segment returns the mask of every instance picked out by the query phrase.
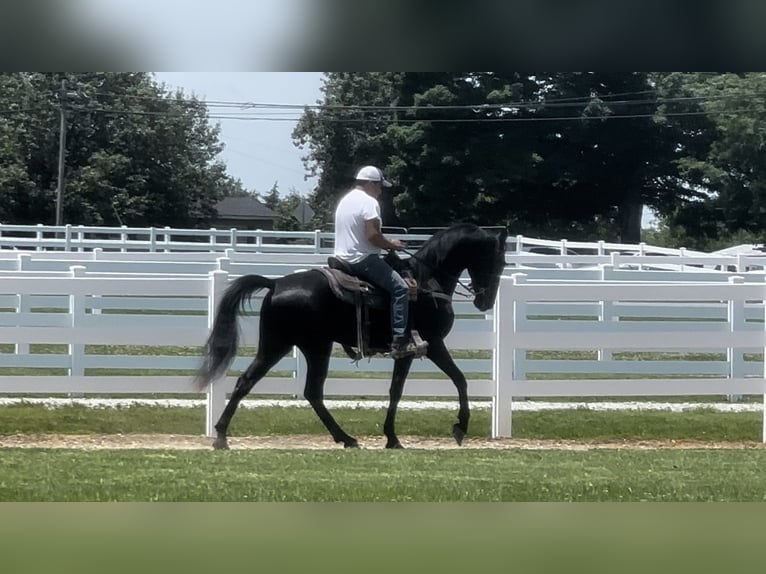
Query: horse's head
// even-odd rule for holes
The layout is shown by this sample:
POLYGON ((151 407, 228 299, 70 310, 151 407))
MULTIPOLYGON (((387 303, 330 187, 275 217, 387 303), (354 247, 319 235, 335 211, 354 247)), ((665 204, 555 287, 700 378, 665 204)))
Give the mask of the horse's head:
POLYGON ((471 287, 474 294, 474 305, 481 311, 488 311, 494 304, 499 285, 500 277, 505 266, 505 253, 507 232, 504 228, 499 234, 495 235, 490 234, 481 244, 481 248, 474 254, 467 266, 467 270, 471 280, 471 287))
POLYGON ((436 280, 444 292, 451 296, 460 282, 460 276, 466 269, 471 279, 470 290, 474 297, 474 304, 480 311, 486 311, 494 305, 500 278, 505 265, 505 244, 508 232, 504 229, 498 234, 492 234, 472 223, 459 223, 439 231, 426 241, 410 260, 416 278, 421 284, 425 284, 430 280, 436 280))

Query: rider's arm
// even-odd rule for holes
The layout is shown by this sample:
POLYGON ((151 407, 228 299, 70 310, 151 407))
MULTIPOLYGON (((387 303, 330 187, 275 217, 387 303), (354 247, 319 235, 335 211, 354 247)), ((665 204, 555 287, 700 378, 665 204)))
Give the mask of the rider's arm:
POLYGON ((375 218, 370 220, 365 220, 365 230, 368 241, 374 246, 382 249, 391 250, 399 250, 404 249, 404 244, 399 240, 388 240, 382 233, 380 219, 375 218))

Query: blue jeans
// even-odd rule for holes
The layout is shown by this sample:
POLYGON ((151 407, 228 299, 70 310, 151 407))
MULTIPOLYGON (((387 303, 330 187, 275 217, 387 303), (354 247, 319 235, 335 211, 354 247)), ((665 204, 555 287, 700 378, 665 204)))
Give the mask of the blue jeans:
POLYGON ((409 291, 407 285, 400 275, 395 271, 377 255, 370 255, 358 262, 349 264, 359 277, 383 289, 390 294, 391 302, 391 319, 392 333, 395 338, 407 336, 409 301, 409 291))

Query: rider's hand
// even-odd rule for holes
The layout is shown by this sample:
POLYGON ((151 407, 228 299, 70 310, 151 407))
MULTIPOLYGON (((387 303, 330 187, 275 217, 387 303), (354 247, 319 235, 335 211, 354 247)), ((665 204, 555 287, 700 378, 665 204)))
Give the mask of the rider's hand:
POLYGON ((390 241, 393 246, 393 249, 399 251, 406 249, 406 248, 405 244, 400 240, 398 239, 394 239, 390 241))

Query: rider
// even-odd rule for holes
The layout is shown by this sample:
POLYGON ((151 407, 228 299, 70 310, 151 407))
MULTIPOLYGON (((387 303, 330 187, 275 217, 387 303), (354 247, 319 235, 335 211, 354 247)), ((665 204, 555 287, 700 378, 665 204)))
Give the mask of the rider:
POLYGON ((417 347, 410 340, 407 328, 409 307, 408 294, 408 286, 400 275, 379 257, 381 249, 392 250, 402 250, 406 248, 401 240, 386 238, 381 231, 381 218, 378 200, 384 187, 392 187, 391 183, 385 179, 381 170, 375 166, 369 165, 360 169, 356 175, 354 187, 342 197, 335 211, 335 257, 348 263, 356 275, 383 289, 389 293, 391 299, 392 357, 396 358, 416 354, 417 347))

